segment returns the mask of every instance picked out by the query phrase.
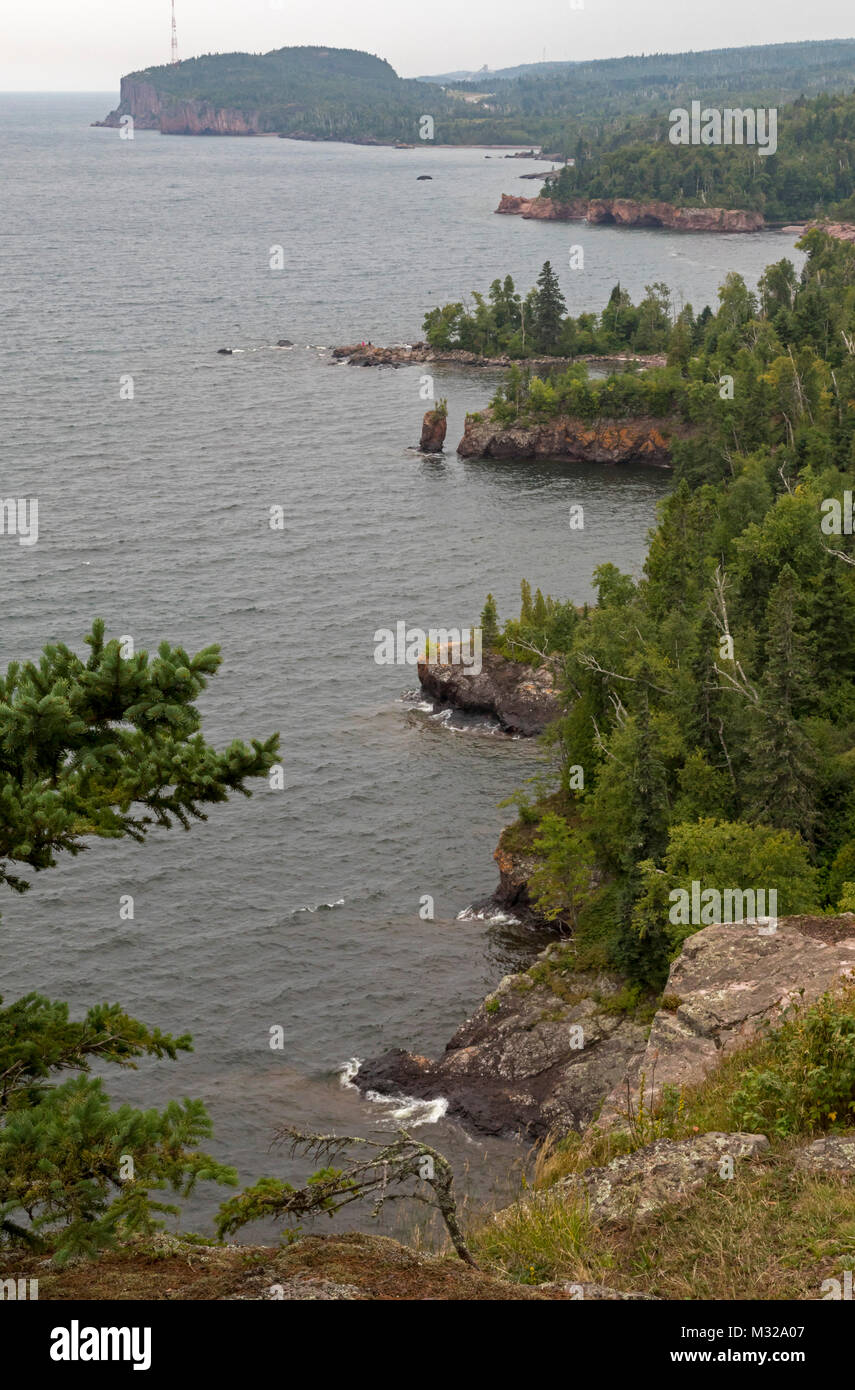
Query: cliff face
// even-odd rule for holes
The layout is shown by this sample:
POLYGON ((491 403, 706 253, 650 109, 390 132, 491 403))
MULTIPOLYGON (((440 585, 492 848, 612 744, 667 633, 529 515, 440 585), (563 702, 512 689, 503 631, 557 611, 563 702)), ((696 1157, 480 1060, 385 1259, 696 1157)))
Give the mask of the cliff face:
POLYGON ((123 116, 131 115, 137 129, 158 130, 166 134, 224 135, 251 135, 261 133, 261 123, 259 111, 249 112, 231 108, 217 108, 207 102, 178 100, 160 94, 152 83, 132 77, 122 77, 119 106, 97 125, 112 128, 118 127, 123 116))
POLYGON ((566 203, 540 197, 532 199, 503 194, 496 212, 511 215, 521 215, 524 219, 569 221, 584 220, 592 224, 612 223, 623 226, 662 227, 683 231, 754 232, 763 229, 765 218, 758 212, 736 209, 710 208, 682 208, 666 202, 625 199, 577 199, 566 203))
POLYGON ((505 426, 495 423, 487 411, 479 417, 467 416, 464 435, 457 452, 463 457, 503 459, 552 458, 608 464, 639 462, 660 467, 671 467, 671 444, 674 437, 686 431, 674 419, 656 419, 649 417, 621 420, 600 419, 590 423, 568 417, 559 417, 544 424, 529 426, 505 426))

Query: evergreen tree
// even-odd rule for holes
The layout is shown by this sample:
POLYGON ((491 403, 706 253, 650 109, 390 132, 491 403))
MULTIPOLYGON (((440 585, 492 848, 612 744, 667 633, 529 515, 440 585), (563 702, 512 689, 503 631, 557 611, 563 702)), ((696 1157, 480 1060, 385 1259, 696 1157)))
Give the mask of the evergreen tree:
POLYGON ((545 354, 552 354, 556 352, 559 345, 566 307, 557 276, 553 270, 550 262, 546 260, 537 281, 538 288, 535 303, 535 336, 538 349, 545 354))
POLYGON ((489 593, 480 617, 480 623, 482 634, 482 644, 485 650, 490 650, 495 644, 500 634, 499 622, 497 605, 493 595, 489 593))
MULTIPOLYGON (((103 620, 93 624, 86 662, 61 643, 46 647, 39 663, 11 664, 0 682, 0 882, 21 893, 31 886, 17 866, 37 872, 55 866, 58 853, 79 854, 89 836, 143 840, 152 825, 167 827, 205 818, 205 806, 225 801, 233 791, 248 796, 247 778, 264 776, 275 763, 278 736, 248 746, 237 740, 219 753, 204 740, 195 701, 221 662, 218 647, 193 655, 162 642, 157 657, 125 654, 117 639, 105 643, 103 620)), ((196 1150, 211 1126, 201 1101, 170 1102, 162 1113, 110 1106, 101 1081, 84 1075, 95 1062, 132 1066, 139 1056, 172 1057, 191 1048, 189 1036, 172 1037, 130 1018, 116 1004, 92 1007, 83 1022, 69 1021, 67 1005, 32 994, 0 1008, 0 1238, 49 1247, 59 1259, 91 1252, 115 1239, 117 1230, 151 1230, 157 1214, 176 1210, 150 1194, 166 1187, 186 1196, 200 1178, 235 1183, 235 1172, 196 1150), (68 1071, 79 1073, 57 1086, 50 1078, 68 1071)))

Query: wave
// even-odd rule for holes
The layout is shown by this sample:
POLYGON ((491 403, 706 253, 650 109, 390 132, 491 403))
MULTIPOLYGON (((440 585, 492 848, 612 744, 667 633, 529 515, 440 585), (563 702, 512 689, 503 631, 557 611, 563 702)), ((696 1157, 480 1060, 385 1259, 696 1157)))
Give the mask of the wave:
MULTIPOLYGON (((405 1120, 411 1129, 426 1124, 436 1124, 448 1111, 449 1101, 443 1097, 426 1100, 404 1095, 388 1096, 369 1089, 364 1094, 364 1098, 373 1104, 387 1107, 386 1112, 381 1118, 381 1124, 397 1125, 405 1120)), ((343 1065, 339 1074, 339 1081, 342 1088, 359 1091, 353 1081, 363 1060, 353 1056, 343 1065)))
POLYGON ((482 920, 497 924, 520 924, 521 919, 512 914, 497 907, 489 905, 480 907, 473 904, 463 910, 457 914, 455 920, 482 920))
POLYGON ((290 915, 295 916, 304 912, 311 913, 319 911, 332 910, 337 907, 345 904, 345 899, 341 898, 330 902, 323 902, 313 905, 304 905, 293 909, 290 915))

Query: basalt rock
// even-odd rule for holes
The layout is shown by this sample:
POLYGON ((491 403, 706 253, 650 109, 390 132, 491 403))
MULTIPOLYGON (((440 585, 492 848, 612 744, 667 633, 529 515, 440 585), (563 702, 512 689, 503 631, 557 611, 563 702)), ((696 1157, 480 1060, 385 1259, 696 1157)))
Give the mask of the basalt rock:
POLYGON ((624 198, 596 199, 581 198, 565 201, 544 197, 530 199, 514 195, 502 194, 496 213, 518 215, 528 220, 586 221, 591 224, 612 224, 630 227, 661 227, 690 232, 756 232, 764 227, 764 219, 762 213, 741 209, 678 207, 667 202, 628 199, 624 198))
MULTIPOLYGON (((438 1062, 397 1049, 364 1063, 354 1079, 360 1090, 425 1099, 446 1098, 450 1113, 482 1133, 542 1138, 553 1129, 559 1133, 582 1129, 593 1119, 603 1095, 611 1088, 644 1038, 644 1029, 626 1016, 605 1012, 598 1001, 617 991, 619 982, 607 975, 577 974, 563 995, 556 994, 550 984, 527 974, 506 977, 470 1020, 457 1031, 438 1062)), ((544 963, 555 948, 551 947, 540 958, 544 963)))
POLYGON ((427 453, 438 453, 442 452, 446 434, 447 424, 447 417, 445 412, 431 409, 424 414, 419 447, 421 451, 427 453))
POLYGON ((837 1176, 848 1178, 855 1176, 855 1132, 824 1136, 800 1151, 796 1159, 795 1169, 811 1174, 837 1176))
POLYGON ((449 706, 468 713, 490 714, 496 717, 505 732, 529 736, 539 735, 559 713, 560 709, 553 671, 545 664, 537 668, 509 660, 493 652, 482 654, 482 670, 477 674, 461 663, 431 661, 418 663, 417 672, 422 687, 439 705, 449 706))
POLYGON ((671 445, 674 437, 683 437, 690 432, 680 421, 672 418, 637 417, 618 420, 603 418, 590 422, 571 417, 557 417, 543 424, 523 425, 505 425, 494 421, 489 411, 466 417, 464 434, 457 451, 463 458, 526 459, 564 459, 576 462, 592 462, 606 464, 642 463, 663 468, 671 467, 671 445))
POLYGON ((825 232, 834 239, 850 242, 855 242, 855 225, 847 223, 825 222, 811 222, 805 230, 809 228, 817 228, 825 232))

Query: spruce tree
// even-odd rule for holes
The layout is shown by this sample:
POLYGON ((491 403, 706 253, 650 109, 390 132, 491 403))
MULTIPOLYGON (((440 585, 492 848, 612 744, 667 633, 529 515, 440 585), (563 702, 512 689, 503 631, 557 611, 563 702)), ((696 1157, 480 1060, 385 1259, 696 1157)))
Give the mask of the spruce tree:
POLYGON ((564 317, 566 313, 566 303, 560 289, 558 278, 551 266, 550 262, 546 260, 537 281, 538 288, 535 301, 535 333, 538 350, 547 354, 552 354, 557 350, 560 340, 564 317))
MULTIPOLYGON (((88 638, 89 654, 85 661, 63 644, 47 645, 39 662, 13 663, 0 680, 0 880, 19 893, 31 887, 23 872, 55 867, 59 853, 81 853, 90 837, 144 839, 152 825, 188 827, 234 791, 249 796, 246 780, 267 774, 277 757, 278 735, 249 746, 237 740, 219 753, 204 740, 195 701, 221 663, 217 646, 194 655, 163 642, 152 660, 147 653, 127 654, 118 640, 105 642, 103 621, 97 620, 88 638)), ((191 1048, 190 1036, 172 1037, 127 1016, 118 1005, 96 1005, 80 1023, 69 1019, 67 1005, 34 993, 0 1008, 0 1242, 12 1240, 50 1249, 59 1260, 114 1242, 118 1231, 151 1230, 158 1214, 176 1209, 150 1196, 163 1188, 185 1196, 200 1178, 234 1184, 235 1172, 196 1150, 212 1129, 200 1101, 170 1102, 163 1112, 111 1107, 101 1080, 85 1075, 96 1062, 132 1066, 140 1056, 171 1057, 191 1048), (62 1072, 75 1074, 59 1085, 51 1079, 62 1072)))
POLYGON ((482 635, 482 643, 485 650, 489 650, 494 646, 498 639, 500 631, 497 605, 493 595, 489 593, 480 617, 480 623, 482 635))

